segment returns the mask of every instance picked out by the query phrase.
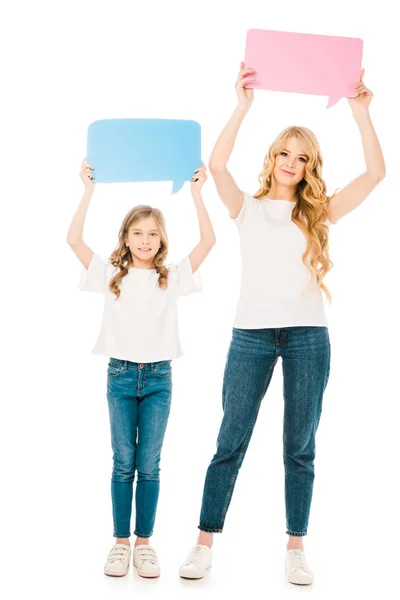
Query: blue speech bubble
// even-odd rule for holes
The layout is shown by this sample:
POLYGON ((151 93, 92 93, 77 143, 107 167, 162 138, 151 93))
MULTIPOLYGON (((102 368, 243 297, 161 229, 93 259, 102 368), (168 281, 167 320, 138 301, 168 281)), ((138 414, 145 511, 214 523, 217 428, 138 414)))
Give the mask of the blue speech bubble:
POLYGON ((186 181, 191 181, 193 171, 201 166, 201 129, 199 123, 189 120, 150 119, 107 119, 93 122, 88 126, 87 154, 87 162, 95 168, 95 183, 173 181, 172 193, 178 192, 186 181))

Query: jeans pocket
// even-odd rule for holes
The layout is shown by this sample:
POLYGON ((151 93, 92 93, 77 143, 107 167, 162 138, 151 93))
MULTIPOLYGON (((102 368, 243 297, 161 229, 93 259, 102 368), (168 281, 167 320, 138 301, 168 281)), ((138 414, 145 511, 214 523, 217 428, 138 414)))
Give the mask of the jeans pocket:
POLYGON ((119 364, 114 361, 108 363, 107 371, 107 375, 110 377, 118 377, 125 369, 123 363, 119 364))
POLYGON ((153 368, 154 372, 159 378, 168 377, 171 375, 171 360, 167 360, 165 361, 161 361, 157 363, 155 363, 153 368))

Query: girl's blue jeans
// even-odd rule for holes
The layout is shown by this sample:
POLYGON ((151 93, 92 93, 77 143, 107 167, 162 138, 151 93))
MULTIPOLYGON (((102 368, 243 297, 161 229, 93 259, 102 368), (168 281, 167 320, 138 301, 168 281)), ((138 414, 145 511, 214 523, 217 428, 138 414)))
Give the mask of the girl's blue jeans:
POLYGON ((286 532, 293 536, 303 536, 307 533, 314 478, 315 437, 321 414, 323 394, 328 381, 330 368, 330 343, 327 326, 298 326, 294 327, 246 330, 234 328, 225 368, 223 384, 223 417, 218 436, 216 452, 207 470, 202 501, 199 529, 210 532, 222 532, 238 473, 249 444, 261 402, 267 390, 278 358, 282 358, 284 394, 283 452, 285 476, 286 532))
POLYGON ((110 419, 111 437, 113 453, 113 465, 111 485, 114 531, 114 536, 120 538, 130 537, 131 533, 130 523, 131 519, 134 477, 137 472, 137 481, 135 497, 136 513, 136 523, 134 534, 139 537, 147 538, 152 535, 154 526, 159 493, 159 467, 161 450, 170 410, 172 389, 171 368, 171 360, 149 363, 137 363, 110 357, 107 375, 107 395, 110 419))

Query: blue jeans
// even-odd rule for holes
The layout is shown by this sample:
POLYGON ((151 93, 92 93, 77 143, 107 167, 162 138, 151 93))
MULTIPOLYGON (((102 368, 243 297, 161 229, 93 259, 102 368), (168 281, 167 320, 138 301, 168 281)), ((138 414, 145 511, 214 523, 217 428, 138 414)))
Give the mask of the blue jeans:
POLYGON ((222 532, 238 473, 251 438, 261 402, 267 390, 278 358, 282 358, 284 390, 283 454, 285 471, 286 533, 293 536, 304 536, 307 532, 314 478, 315 437, 321 414, 323 394, 329 378, 330 362, 330 343, 327 326, 297 326, 293 327, 247 330, 234 328, 225 368, 223 386, 223 418, 217 441, 217 450, 208 468, 205 481, 201 511, 199 529, 210 532, 222 532))
POLYGON ((113 468, 111 482, 114 530, 114 537, 125 538, 129 537, 132 506, 134 474, 137 470, 137 481, 135 498, 136 510, 136 524, 134 535, 145 538, 150 537, 153 532, 159 492, 159 466, 161 450, 170 410, 172 387, 170 360, 142 364, 110 357, 107 374, 107 395, 109 411, 113 454, 113 468))

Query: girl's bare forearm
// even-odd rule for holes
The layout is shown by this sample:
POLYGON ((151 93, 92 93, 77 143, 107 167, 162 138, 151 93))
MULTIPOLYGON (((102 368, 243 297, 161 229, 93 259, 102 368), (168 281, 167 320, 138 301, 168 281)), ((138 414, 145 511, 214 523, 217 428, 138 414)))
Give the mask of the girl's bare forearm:
POLYGON ((84 224, 86 216, 92 195, 94 191, 85 189, 85 191, 83 195, 79 205, 73 217, 68 231, 67 238, 67 244, 73 245, 77 243, 83 239, 83 232, 84 224))
POLYGON ((214 229, 210 218, 207 210, 205 206, 200 192, 196 193, 198 194, 193 195, 194 202, 198 218, 200 233, 201 241, 210 246, 214 245, 216 240, 214 229))

